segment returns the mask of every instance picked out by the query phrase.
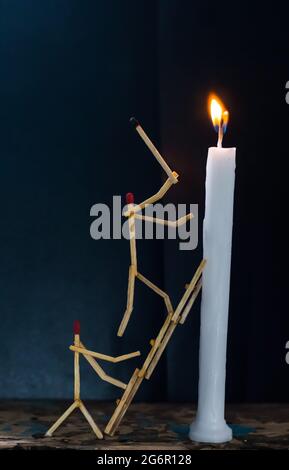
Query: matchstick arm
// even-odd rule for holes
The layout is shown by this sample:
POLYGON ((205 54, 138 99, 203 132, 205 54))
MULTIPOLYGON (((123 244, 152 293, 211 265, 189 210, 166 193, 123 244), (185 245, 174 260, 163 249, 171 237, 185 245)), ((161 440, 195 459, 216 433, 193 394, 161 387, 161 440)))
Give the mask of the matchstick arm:
POLYGON ((116 363, 124 361, 141 355, 140 351, 138 351, 123 355, 114 357, 112 356, 105 355, 97 352, 91 351, 81 347, 77 347, 72 345, 68 348, 72 351, 81 353, 81 354, 90 356, 102 360, 109 362, 116 363))
MULTIPOLYGON (((149 205, 154 203, 159 200, 163 198, 163 197, 167 192, 173 184, 173 183, 170 178, 168 178, 163 185, 156 194, 153 195, 139 204, 135 206, 128 211, 127 211, 123 214, 125 217, 129 217, 129 216, 138 212, 143 209, 149 205)), ((178 181, 178 176, 179 176, 174 170, 173 174, 176 180, 177 183, 178 181)))
MULTIPOLYGON (((83 356, 94 370, 97 375, 104 381, 105 381, 125 390, 127 386, 128 385, 112 377, 107 374, 93 357, 83 352, 83 356)), ((82 342, 80 342, 80 346, 83 350, 87 350, 86 349, 82 342)))
POLYGON ((152 153, 156 159, 168 176, 171 181, 172 184, 176 184, 178 181, 177 176, 170 168, 162 156, 139 123, 133 116, 130 120, 131 124, 132 123, 139 135, 152 153))
POLYGON ((171 227, 177 227, 182 225, 193 218, 193 215, 194 214, 190 213, 174 221, 166 220, 148 216, 138 215, 140 214, 135 214, 135 219, 142 220, 147 222, 156 223, 161 225, 165 225, 171 227))

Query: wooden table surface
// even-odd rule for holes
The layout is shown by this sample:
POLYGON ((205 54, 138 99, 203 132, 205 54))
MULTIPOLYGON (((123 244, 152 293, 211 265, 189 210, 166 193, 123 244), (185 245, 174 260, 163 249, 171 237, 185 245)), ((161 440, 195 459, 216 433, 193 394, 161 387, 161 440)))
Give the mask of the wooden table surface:
MULTIPOLYGON (((79 410, 75 411, 61 428, 50 438, 43 437, 45 432, 70 403, 61 401, 9 401, 1 400, 0 405, 0 449, 91 449, 114 450, 134 449, 145 450, 169 450, 218 449, 289 449, 289 405, 285 404, 239 405, 227 405, 227 421, 232 425, 234 438, 230 443, 219 445, 200 444, 191 442, 187 437, 189 424, 195 415, 195 406, 188 404, 144 404, 140 403, 132 404, 114 437, 105 436, 104 440, 97 440, 79 410)), ((100 427, 103 430, 113 411, 115 405, 111 403, 103 403, 86 401, 86 405, 100 427)))

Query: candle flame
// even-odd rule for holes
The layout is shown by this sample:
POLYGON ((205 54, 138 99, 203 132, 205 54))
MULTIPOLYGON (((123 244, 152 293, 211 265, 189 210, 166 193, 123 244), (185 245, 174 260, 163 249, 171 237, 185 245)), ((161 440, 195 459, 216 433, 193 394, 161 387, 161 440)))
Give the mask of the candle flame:
POLYGON ((229 118, 229 114, 222 102, 216 95, 210 95, 209 98, 209 105, 212 122, 217 133, 218 131, 220 126, 223 127, 223 132, 225 133, 228 123, 229 118))
POLYGON ((215 131, 218 133, 218 147, 222 147, 222 142, 223 136, 226 132, 229 118, 229 112, 225 108, 221 100, 215 95, 212 94, 209 96, 208 103, 211 117, 215 131))

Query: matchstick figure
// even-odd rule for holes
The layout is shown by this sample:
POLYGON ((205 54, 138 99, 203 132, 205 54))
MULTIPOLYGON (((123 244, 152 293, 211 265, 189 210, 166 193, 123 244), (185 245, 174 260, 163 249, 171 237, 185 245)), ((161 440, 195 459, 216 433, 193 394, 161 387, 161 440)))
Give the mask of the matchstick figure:
POLYGON ((50 428, 46 433, 46 437, 51 437, 56 430, 69 416, 75 409, 79 408, 91 427, 98 439, 102 439, 103 435, 101 431, 90 414, 80 398, 80 368, 79 363, 80 353, 86 359, 96 373, 102 380, 110 383, 124 390, 127 388, 128 385, 106 374, 102 368, 95 359, 116 363, 140 356, 140 352, 138 351, 125 355, 114 357, 88 350, 80 340, 80 322, 76 320, 73 327, 74 333, 74 345, 68 348, 74 352, 74 400, 73 402, 60 417, 50 428))
POLYGON ((172 185, 178 183, 178 174, 174 171, 172 171, 138 122, 135 118, 131 118, 131 122, 140 136, 146 144, 153 154, 168 176, 168 178, 156 194, 153 195, 138 205, 134 205, 134 195, 128 192, 126 196, 127 209, 124 214, 128 219, 129 228, 130 250, 131 263, 129 268, 127 298, 127 302, 126 309, 119 327, 117 335, 121 337, 124 333, 133 310, 135 282, 136 278, 145 284, 157 294, 163 298, 166 308, 168 313, 173 313, 173 308, 170 299, 167 293, 162 290, 138 272, 137 263, 135 220, 139 220, 175 227, 179 226, 185 223, 194 216, 190 213, 175 221, 169 221, 158 218, 141 215, 137 213, 144 209, 148 206, 158 201, 165 195, 172 185))

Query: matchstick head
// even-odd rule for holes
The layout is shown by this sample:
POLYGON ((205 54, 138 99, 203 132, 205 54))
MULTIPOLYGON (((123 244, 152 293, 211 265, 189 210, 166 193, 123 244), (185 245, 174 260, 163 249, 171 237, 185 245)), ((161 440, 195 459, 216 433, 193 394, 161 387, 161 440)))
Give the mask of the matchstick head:
POLYGON ((134 202, 134 194, 132 193, 127 193, 126 196, 126 203, 129 204, 133 204, 134 202))
POLYGON ((80 333, 80 321, 78 320, 74 320, 73 327, 74 335, 79 335, 80 333))
POLYGON ((139 126, 139 123, 135 117, 131 117, 130 120, 130 122, 135 128, 139 126))

